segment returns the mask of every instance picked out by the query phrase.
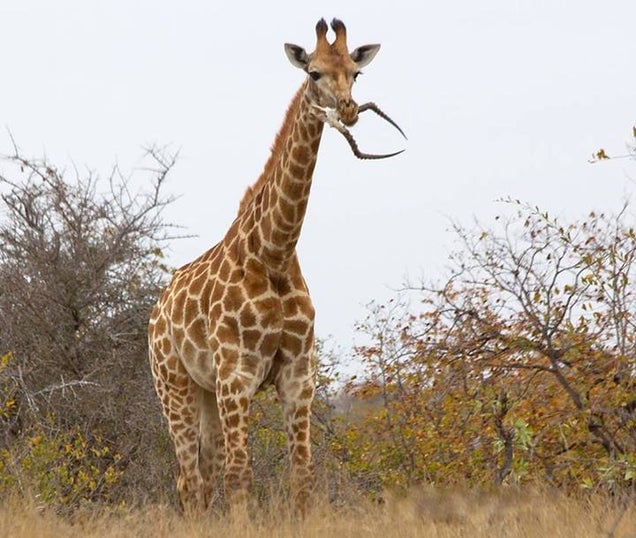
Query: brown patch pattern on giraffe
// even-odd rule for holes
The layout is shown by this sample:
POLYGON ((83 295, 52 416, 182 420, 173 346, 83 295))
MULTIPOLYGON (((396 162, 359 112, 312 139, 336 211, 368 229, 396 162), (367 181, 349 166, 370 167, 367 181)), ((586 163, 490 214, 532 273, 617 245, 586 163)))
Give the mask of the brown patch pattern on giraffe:
POLYGON ((357 66, 346 48, 344 25, 337 20, 332 24, 337 36, 333 45, 326 41, 327 24, 322 19, 317 26, 317 50, 311 54, 294 45, 285 45, 290 61, 310 74, 292 100, 261 177, 245 192, 236 218, 220 243, 177 271, 152 312, 149 327, 149 356, 155 386, 174 444, 179 467, 177 486, 184 509, 189 513, 202 512, 211 502, 220 468, 225 464, 224 485, 229 506, 243 506, 252 478, 247 448, 247 422, 251 400, 257 390, 269 382, 275 385, 283 411, 289 450, 293 491, 302 511, 313 486, 310 434, 311 403, 314 395, 314 308, 295 253, 303 222, 325 118, 319 108, 335 102, 348 112, 356 106, 350 94, 357 66))

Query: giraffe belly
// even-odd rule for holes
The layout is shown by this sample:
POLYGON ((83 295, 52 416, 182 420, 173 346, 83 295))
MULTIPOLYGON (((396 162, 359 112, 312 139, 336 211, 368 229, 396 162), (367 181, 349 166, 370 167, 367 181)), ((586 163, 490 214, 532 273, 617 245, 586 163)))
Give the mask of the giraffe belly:
MULTIPOLYGON (((212 325, 204 347, 196 348, 186 339, 176 345, 181 359, 186 370, 195 383, 209 391, 215 391, 218 378, 226 379, 230 377, 237 376, 257 388, 264 384, 272 375, 276 363, 275 358, 282 340, 282 323, 275 314, 269 318, 265 329, 262 325, 258 328, 240 326, 234 317, 222 317, 217 323, 212 325)), ((279 307, 273 310, 279 312, 279 307)))
POLYGON ((196 364, 192 362, 183 362, 186 370, 194 382, 206 390, 212 392, 216 391, 219 372, 224 379, 236 376, 246 381, 256 389, 263 387, 272 382, 277 370, 277 362, 274 356, 261 356, 250 353, 240 356, 236 362, 228 361, 221 356, 216 355, 210 351, 203 356, 199 354, 199 359, 196 364))
POLYGON ((216 390, 217 368, 214 361, 214 353, 210 350, 202 350, 197 352, 196 357, 192 360, 187 360, 187 358, 182 356, 182 362, 187 372, 194 382, 206 390, 212 392, 216 390))

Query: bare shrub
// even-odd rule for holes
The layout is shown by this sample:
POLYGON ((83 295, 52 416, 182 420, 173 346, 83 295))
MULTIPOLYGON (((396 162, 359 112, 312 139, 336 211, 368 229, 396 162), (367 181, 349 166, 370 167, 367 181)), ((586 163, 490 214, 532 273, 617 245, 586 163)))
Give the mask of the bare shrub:
POLYGON ((47 162, 23 158, 16 149, 15 155, 4 158, 0 179, 1 202, 0 227, 0 356, 11 350, 14 358, 4 367, 0 381, 12 408, 2 416, 0 448, 9 449, 36 426, 54 438, 76 431, 85 438, 98 437, 111 454, 118 454, 116 472, 122 472, 120 496, 158 491, 171 466, 165 464, 169 453, 151 383, 146 355, 146 322, 166 274, 162 250, 172 228, 162 220, 162 211, 173 199, 162 194, 166 178, 177 157, 157 149, 148 150, 145 161, 151 165, 125 177, 116 166, 106 179, 90 172, 59 170, 47 162))

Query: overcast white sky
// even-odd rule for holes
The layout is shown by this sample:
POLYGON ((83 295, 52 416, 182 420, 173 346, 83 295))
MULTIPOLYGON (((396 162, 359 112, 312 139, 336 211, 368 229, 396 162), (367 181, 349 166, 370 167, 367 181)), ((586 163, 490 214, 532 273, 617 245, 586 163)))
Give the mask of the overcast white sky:
MULTIPOLYGON (((453 237, 448 231, 449 217, 469 224, 473 216, 485 221, 504 210, 495 200, 510 195, 567 218, 579 218, 592 209, 615 211, 634 189, 635 164, 625 160, 592 165, 586 161, 599 146, 611 153, 623 152, 636 118, 636 1, 471 1, 439 2, 387 0, 297 2, 133 1, 5 0, 0 5, 0 123, 9 128, 25 156, 47 157, 60 167, 72 161, 106 174, 115 161, 126 171, 137 165, 144 145, 155 143, 181 149, 181 156, 167 187, 180 197, 166 217, 198 237, 173 243, 169 260, 174 266, 187 262, 218 241, 232 221, 243 190, 259 176, 287 106, 304 76, 287 61, 282 43, 293 42, 313 51, 315 21, 336 16, 347 23, 350 47, 379 42, 383 48, 353 89, 358 102, 374 100, 402 126, 410 139, 405 143, 391 127, 373 116, 363 117, 354 132, 363 151, 386 152, 406 147, 406 153, 383 162, 356 161, 338 132, 328 129, 323 137, 309 208, 299 246, 300 259, 317 308, 317 335, 332 335, 346 348, 352 343, 354 322, 363 318, 367 301, 388 298, 407 276, 441 278, 453 237)), ((0 132, 0 153, 11 152, 10 138, 0 132)))

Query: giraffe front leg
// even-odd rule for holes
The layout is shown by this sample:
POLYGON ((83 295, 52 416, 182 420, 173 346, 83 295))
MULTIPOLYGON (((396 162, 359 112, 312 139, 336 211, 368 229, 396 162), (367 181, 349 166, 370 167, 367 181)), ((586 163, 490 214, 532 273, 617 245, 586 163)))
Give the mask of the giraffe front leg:
POLYGON ((225 461, 224 437, 215 393, 204 391, 201 408, 200 442, 199 455, 199 466, 203 482, 205 506, 209 507, 214 503, 217 486, 217 479, 220 471, 225 461))
POLYGON ((251 487, 253 475, 248 455, 248 429, 249 407, 250 400, 256 389, 254 382, 243 377, 234 374, 225 379, 218 379, 217 384, 217 398, 220 420, 223 431, 225 450, 225 461, 224 488, 227 506, 232 514, 243 512, 246 508, 248 496, 251 487))
POLYGON ((296 358, 285 365, 280 373, 276 386, 282 408, 287 437, 290 466, 291 488, 296 508, 303 517, 307 510, 310 497, 313 492, 315 484, 314 469, 312 460, 310 431, 311 419, 311 405, 313 400, 315 388, 313 356, 304 356, 296 358))

